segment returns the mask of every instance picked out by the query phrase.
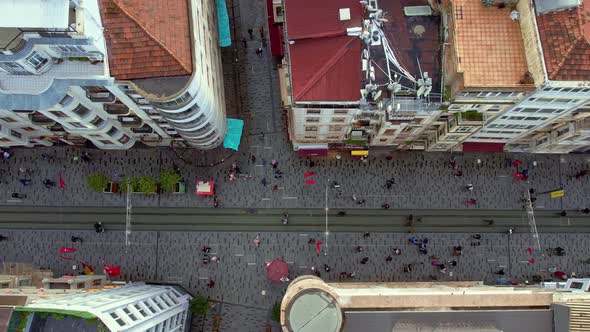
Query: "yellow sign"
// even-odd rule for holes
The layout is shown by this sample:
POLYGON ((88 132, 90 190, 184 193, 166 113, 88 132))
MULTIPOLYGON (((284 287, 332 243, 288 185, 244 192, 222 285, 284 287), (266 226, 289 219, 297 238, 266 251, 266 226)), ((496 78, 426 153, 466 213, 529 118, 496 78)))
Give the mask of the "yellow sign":
POLYGON ((355 151, 351 151, 351 155, 354 156, 367 156, 369 152, 370 151, 364 150, 353 150, 355 151))
POLYGON ((563 197, 564 195, 564 190, 555 190, 550 193, 550 197, 552 198, 556 198, 563 197))

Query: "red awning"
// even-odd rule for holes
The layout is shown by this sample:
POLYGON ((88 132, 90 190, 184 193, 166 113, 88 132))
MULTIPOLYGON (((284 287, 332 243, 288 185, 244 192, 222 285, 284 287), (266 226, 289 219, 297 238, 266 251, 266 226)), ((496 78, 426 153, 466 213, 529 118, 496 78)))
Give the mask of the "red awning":
POLYGON ((466 142, 464 143, 463 144, 463 152, 504 152, 504 148, 505 144, 503 143, 496 143, 474 142, 466 142))
POLYGON ((282 29, 280 24, 275 23, 274 19, 273 6, 273 0, 267 0, 267 15, 268 21, 271 56, 284 56, 283 42, 282 29))
POLYGON ((327 156, 328 154, 328 149, 299 149, 298 152, 299 157, 319 156, 327 156))

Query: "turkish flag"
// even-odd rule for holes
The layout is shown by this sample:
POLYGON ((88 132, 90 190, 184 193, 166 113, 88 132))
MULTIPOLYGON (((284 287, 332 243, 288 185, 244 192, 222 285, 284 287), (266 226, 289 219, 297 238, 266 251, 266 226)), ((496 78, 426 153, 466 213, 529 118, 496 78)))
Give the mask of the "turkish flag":
POLYGON ((59 186, 62 190, 65 189, 65 183, 62 177, 61 172, 58 173, 59 179, 59 186))
POLYGON ((110 277, 112 277, 119 276, 121 271, 120 270, 120 266, 110 266, 103 263, 104 270, 106 274, 110 277))
POLYGON ((315 180, 311 179, 308 179, 307 181, 306 179, 306 183, 311 185, 315 184, 315 180))
POLYGON ((69 253, 76 252, 77 250, 76 248, 68 247, 61 247, 60 249, 60 253, 69 253))
POLYGON ((313 176, 315 173, 314 171, 310 171, 310 172, 304 174, 304 177, 307 177, 305 178, 313 176))

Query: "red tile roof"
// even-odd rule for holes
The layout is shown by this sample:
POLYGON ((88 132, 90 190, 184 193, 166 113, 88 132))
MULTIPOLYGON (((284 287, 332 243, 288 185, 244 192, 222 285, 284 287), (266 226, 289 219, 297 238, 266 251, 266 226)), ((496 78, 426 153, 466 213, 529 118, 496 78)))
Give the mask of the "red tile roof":
POLYGON ((188 75, 192 73, 192 62, 189 12, 187 0, 168 1, 164 0, 99 0, 99 4, 107 43, 109 67, 112 76, 121 80, 188 75))
POLYGON ((544 54, 549 80, 577 81, 582 80, 590 80, 590 6, 589 1, 584 1, 583 6, 570 10, 566 10, 538 15, 537 22, 544 54))
POLYGON ((362 7, 358 0, 285 0, 285 10, 288 38, 294 44, 289 44, 292 88, 294 101, 358 101, 360 97, 361 79, 361 59, 362 43, 361 38, 347 35, 346 29, 353 27, 362 27, 362 7), (339 8, 349 8, 351 20, 339 21, 339 8))

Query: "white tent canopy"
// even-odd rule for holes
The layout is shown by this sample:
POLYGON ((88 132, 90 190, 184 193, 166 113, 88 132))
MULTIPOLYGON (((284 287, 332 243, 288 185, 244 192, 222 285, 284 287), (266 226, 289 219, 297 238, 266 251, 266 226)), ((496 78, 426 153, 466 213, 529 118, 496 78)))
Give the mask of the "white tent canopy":
POLYGON ((0 0, 0 27, 11 28, 45 28, 50 29, 55 28, 60 29, 64 29, 68 28, 69 7, 69 0, 0 0))

